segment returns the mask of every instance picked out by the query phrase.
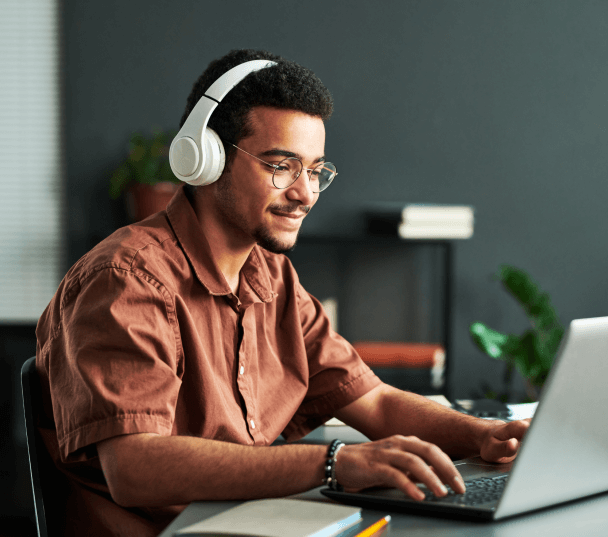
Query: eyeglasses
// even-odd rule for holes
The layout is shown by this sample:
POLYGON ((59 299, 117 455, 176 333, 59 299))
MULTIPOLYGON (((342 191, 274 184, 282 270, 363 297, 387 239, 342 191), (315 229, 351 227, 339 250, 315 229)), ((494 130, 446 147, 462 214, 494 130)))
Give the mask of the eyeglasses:
POLYGON ((251 154, 235 145, 230 143, 234 147, 265 164, 273 169, 273 174, 272 181, 274 186, 279 189, 285 189, 292 185, 300 176, 303 170, 307 172, 311 189, 315 193, 323 192, 332 182, 337 174, 335 165, 329 162, 322 162, 312 169, 305 169, 300 159, 296 157, 288 157, 276 164, 269 163, 251 154))

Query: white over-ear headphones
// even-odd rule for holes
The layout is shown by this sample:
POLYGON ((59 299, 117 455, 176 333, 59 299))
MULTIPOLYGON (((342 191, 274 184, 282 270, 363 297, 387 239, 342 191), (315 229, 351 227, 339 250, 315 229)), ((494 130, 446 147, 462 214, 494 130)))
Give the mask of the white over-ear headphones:
POLYGON ((276 62, 267 60, 252 60, 239 65, 229 70, 211 85, 205 94, 196 104, 170 146, 169 158, 171 168, 176 177, 192 185, 208 185, 219 179, 224 168, 225 162, 225 152, 222 142, 216 132, 206 126, 212 113, 228 92, 250 73, 276 64, 276 62))

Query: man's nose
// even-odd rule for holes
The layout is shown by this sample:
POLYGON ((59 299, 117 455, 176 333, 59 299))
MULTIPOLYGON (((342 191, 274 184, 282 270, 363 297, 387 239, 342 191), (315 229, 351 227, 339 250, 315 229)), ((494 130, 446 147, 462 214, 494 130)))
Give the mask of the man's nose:
POLYGON ((312 205, 316 199, 317 193, 312 192, 311 184, 307 170, 303 169, 297 180, 288 187, 286 194, 289 199, 296 199, 304 205, 312 205))

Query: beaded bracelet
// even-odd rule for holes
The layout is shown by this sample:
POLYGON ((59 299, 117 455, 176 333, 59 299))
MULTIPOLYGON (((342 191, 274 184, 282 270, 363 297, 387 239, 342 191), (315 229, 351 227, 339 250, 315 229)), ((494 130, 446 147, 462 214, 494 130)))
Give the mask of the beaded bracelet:
POLYGON ((325 475, 324 484, 330 487, 332 490, 343 491, 343 487, 338 484, 335 473, 335 465, 338 452, 345 444, 338 439, 334 439, 329 446, 327 454, 327 459, 325 465, 325 475))

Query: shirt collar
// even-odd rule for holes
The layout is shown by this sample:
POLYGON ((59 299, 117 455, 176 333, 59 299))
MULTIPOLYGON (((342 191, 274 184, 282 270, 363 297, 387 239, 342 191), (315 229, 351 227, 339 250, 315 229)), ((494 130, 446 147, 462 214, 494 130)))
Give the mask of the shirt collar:
MULTIPOLYGON (((228 295, 232 292, 223 275, 213 258, 209 244, 197 218, 196 214, 183 186, 178 191, 169 203, 166 210, 169 221, 180 245, 191 264, 198 281, 213 295, 228 295)), ((276 295, 272 291, 268 266, 264 255, 259 246, 255 245, 241 271, 248 284, 262 302, 270 302, 276 295)))

